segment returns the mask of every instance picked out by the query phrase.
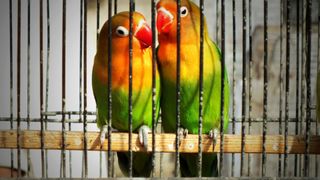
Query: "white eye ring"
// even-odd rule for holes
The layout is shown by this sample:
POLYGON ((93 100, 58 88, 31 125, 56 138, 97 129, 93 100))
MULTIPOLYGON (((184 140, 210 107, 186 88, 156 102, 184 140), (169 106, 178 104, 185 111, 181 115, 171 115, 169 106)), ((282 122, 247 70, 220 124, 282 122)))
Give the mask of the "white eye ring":
POLYGON ((187 7, 184 6, 180 8, 180 16, 183 17, 187 16, 188 12, 188 11, 187 7))
POLYGON ((116 29, 116 34, 120 36, 120 37, 124 37, 128 36, 129 32, 126 28, 122 26, 118 26, 116 29))

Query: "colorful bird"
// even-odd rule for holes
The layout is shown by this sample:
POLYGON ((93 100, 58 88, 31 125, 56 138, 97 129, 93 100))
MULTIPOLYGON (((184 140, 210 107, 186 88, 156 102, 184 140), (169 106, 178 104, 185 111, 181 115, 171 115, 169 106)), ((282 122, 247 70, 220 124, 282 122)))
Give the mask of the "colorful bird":
MULTIPOLYGON (((181 64, 180 79, 181 91, 180 112, 182 132, 197 134, 199 125, 199 88, 200 46, 200 10, 198 6, 189 0, 181 0, 180 16, 181 18, 181 39, 180 60, 181 64)), ((160 0, 157 5, 157 23, 159 46, 157 52, 157 56, 161 80, 162 93, 161 98, 162 124, 165 132, 171 133, 176 132, 176 105, 175 101, 176 97, 177 42, 177 4, 176 0, 160 0)), ((220 127, 220 114, 221 110, 220 106, 221 96, 221 55, 217 46, 209 37, 206 23, 204 23, 203 76, 203 132, 208 134, 215 139, 220 127)), ((180 159, 181 171, 181 176, 198 176, 197 170, 198 154, 187 154, 181 153, 180 159)), ((202 177, 217 176, 217 158, 216 154, 203 153, 202 162, 202 177)), ((228 123, 229 95, 229 88, 227 74, 225 70, 224 79, 224 113, 224 129, 227 129, 228 123)))
MULTIPOLYGON (((152 32, 143 15, 137 12, 133 12, 132 60, 132 126, 133 132, 139 132, 139 141, 147 149, 147 136, 152 126, 152 51, 150 47, 152 43, 152 32)), ((113 16, 111 20, 112 32, 112 49, 111 53, 112 85, 112 128, 122 132, 128 132, 129 130, 129 74, 129 31, 130 27, 129 12, 122 12, 113 16)), ((103 26, 99 35, 97 50, 95 57, 92 75, 92 85, 97 107, 97 124, 101 131, 101 141, 103 142, 107 130, 108 100, 108 37, 109 27, 107 21, 103 26)), ((141 152, 133 153, 133 176, 149 176, 152 169, 151 164, 152 161, 150 153, 141 152)), ((118 152, 118 160, 120 168, 125 175, 128 175, 129 167, 129 157, 128 153, 118 152)), ((158 70, 156 70, 156 111, 158 115, 160 105, 160 82, 158 70)))

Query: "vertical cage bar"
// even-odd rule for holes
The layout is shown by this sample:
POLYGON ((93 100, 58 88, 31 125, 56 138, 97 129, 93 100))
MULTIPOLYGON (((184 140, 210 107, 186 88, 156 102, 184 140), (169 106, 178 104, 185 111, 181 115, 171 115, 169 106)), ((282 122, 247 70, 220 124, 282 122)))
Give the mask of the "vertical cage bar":
MULTIPOLYGON (((98 49, 98 41, 99 37, 100 21, 100 0, 96 0, 96 46, 97 46, 96 48, 98 49)), ((100 151, 99 154, 99 178, 102 178, 102 161, 103 151, 100 151)))
POLYGON ((290 0, 287 0, 286 3, 286 71, 285 94, 285 140, 284 159, 284 176, 288 175, 287 174, 287 170, 288 146, 288 141, 287 136, 288 138, 288 133, 289 109, 289 101, 288 103, 289 97, 289 93, 290 81, 289 83, 290 75, 290 15, 291 5, 290 0))
MULTIPOLYGON (((235 87, 236 79, 235 81, 236 65, 236 17, 235 15, 236 11, 235 4, 235 0, 232 0, 232 35, 233 39, 232 44, 233 64, 232 68, 233 74, 232 80, 233 78, 232 87, 233 91, 232 96, 232 134, 235 134, 235 124, 236 126, 235 110, 236 106, 235 105, 235 87)), ((231 172, 231 176, 234 176, 235 168, 235 153, 232 153, 231 172)))
POLYGON ((180 12, 181 4, 181 0, 177 0, 176 2, 177 8, 177 35, 176 39, 177 43, 177 49, 176 53, 177 57, 176 74, 176 142, 175 146, 176 150, 175 172, 175 176, 178 177, 180 176, 179 172, 180 168, 180 160, 179 147, 180 141, 179 137, 180 121, 180 103, 181 99, 180 88, 180 57, 181 37, 181 16, 180 12))
POLYGON ((242 3, 242 17, 243 15, 242 22, 242 84, 243 82, 242 87, 242 113, 241 132, 241 167, 240 176, 244 176, 244 169, 245 151, 244 153, 245 147, 245 130, 246 106, 246 89, 247 85, 246 72, 247 71, 246 68, 247 63, 246 60, 246 50, 247 44, 246 46, 247 34, 247 19, 246 0, 243 0, 242 3))
POLYGON ((98 40, 99 36, 100 21, 100 0, 96 0, 96 40, 98 40))
POLYGON ((310 134, 311 114, 311 46, 312 26, 311 18, 312 8, 312 0, 307 0, 306 15, 306 79, 307 91, 307 95, 306 122, 306 134, 305 139, 306 137, 304 160, 304 164, 305 168, 304 175, 305 177, 309 176, 309 171, 310 147, 309 148, 310 140, 310 134))
MULTIPOLYGON (((252 119, 251 115, 252 111, 252 65, 253 67, 252 52, 253 52, 252 49, 252 0, 249 0, 249 26, 249 47, 249 84, 249 102, 248 127, 248 134, 251 134, 251 124, 252 119)), ((251 157, 249 153, 248 155, 248 176, 250 176, 251 172, 251 157)))
POLYGON ((87 0, 84 0, 84 14, 83 19, 84 17, 83 24, 83 32, 84 30, 83 39, 84 43, 83 48, 83 71, 83 87, 84 85, 83 96, 84 103, 83 105, 84 109, 83 114, 83 124, 84 140, 83 138, 84 144, 84 177, 87 178, 88 176, 88 158, 87 132, 87 9, 87 0))
POLYGON ((21 177, 21 147, 20 143, 21 143, 20 137, 21 129, 20 125, 21 123, 21 119, 20 115, 21 111, 21 105, 20 103, 21 99, 20 95, 21 91, 21 0, 18 0, 17 9, 18 7, 17 18, 17 157, 18 177, 21 177))
POLYGON ((203 62, 204 54, 203 56, 204 51, 203 49, 204 43, 203 45, 204 37, 204 4, 203 0, 199 0, 200 8, 200 44, 199 71, 199 118, 198 137, 198 177, 201 177, 202 175, 202 131, 203 111, 203 97, 204 93, 203 82, 203 62))
MULTIPOLYGON (((159 172, 159 177, 162 178, 163 178, 163 161, 164 163, 163 159, 164 155, 163 154, 165 153, 161 152, 160 151, 159 165, 160 163, 159 172)), ((159 133, 163 133, 163 129, 161 123, 162 125, 161 114, 161 109, 159 112, 159 120, 157 125, 161 127, 159 131, 161 132, 159 133)))
POLYGON ((216 0, 216 27, 215 25, 216 29, 216 38, 215 38, 218 45, 220 45, 219 30, 219 0, 216 0))
POLYGON ((156 1, 154 0, 152 0, 151 5, 151 13, 152 19, 151 23, 152 33, 152 177, 155 177, 156 169, 155 171, 156 163, 156 147, 155 149, 156 139, 155 137, 156 133, 156 127, 157 119, 156 121, 157 116, 156 97, 156 67, 157 63, 156 50, 156 25, 155 21, 156 17, 156 1))
MULTIPOLYGON (((72 178, 72 152, 73 151, 69 150, 69 178, 72 178)), ((68 125, 69 129, 67 130, 71 131, 72 130, 72 126, 70 125, 73 123, 69 122, 68 125)), ((71 119, 71 113, 69 113, 68 118, 71 119)))
POLYGON ((114 14, 117 14, 117 3, 118 5, 117 1, 118 0, 114 0, 114 14))
MULTIPOLYGON (((28 0, 27 11, 27 130, 30 130, 30 0, 28 0)), ((30 176, 31 166, 30 150, 28 148, 27 153, 27 177, 29 177, 30 176)))
MULTIPOLYGON (((301 135, 303 132, 303 124, 305 117, 306 111, 305 113, 306 94, 305 73, 305 67, 306 53, 305 48, 306 50, 306 45, 305 36, 306 38, 305 31, 305 22, 306 24, 304 17, 305 19, 305 7, 306 5, 305 0, 301 1, 301 15, 303 20, 301 22, 301 44, 302 48, 301 55, 301 75, 300 73, 301 80, 301 84, 300 82, 301 88, 301 94, 300 113, 300 128, 299 130, 301 135)), ((299 167, 300 165, 299 171, 299 175, 297 176, 303 176, 303 155, 300 154, 299 157, 299 167)))
POLYGON ((132 43, 133 39, 133 15, 135 3, 134 0, 130 0, 130 5, 129 10, 130 16, 129 20, 130 24, 129 37, 129 78, 128 76, 129 82, 129 90, 128 94, 129 98, 129 114, 128 118, 129 126, 129 166, 129 177, 132 177, 133 173, 133 169, 132 168, 133 162, 132 141, 132 117, 133 113, 132 111, 133 107, 132 102, 132 85, 133 81, 132 72, 132 65, 133 47, 132 43))
POLYGON ((265 147, 267 128, 267 115, 268 91, 268 0, 264 0, 264 11, 263 9, 264 15, 264 80, 263 84, 264 88, 263 97, 263 144, 262 151, 263 149, 262 158, 262 176, 265 176, 266 174, 266 145, 265 147))
POLYGON ((83 76, 82 78, 83 60, 83 8, 84 0, 80 0, 80 26, 79 47, 79 122, 82 122, 82 94, 83 90, 82 88, 83 80, 82 82, 83 76))
POLYGON ((62 177, 65 178, 66 176, 66 154, 65 147, 66 149, 65 138, 65 132, 66 128, 65 126, 66 120, 65 120, 66 100, 66 56, 66 0, 63 0, 62 3, 63 3, 62 8, 62 154, 61 152, 62 160, 62 177))
POLYGON ((290 83, 289 85, 290 67, 290 13, 291 5, 289 0, 287 0, 286 5, 286 13, 287 11, 286 18, 286 74, 285 97, 285 142, 284 165, 284 176, 286 176, 287 168, 287 161, 288 153, 287 155, 288 149, 288 142, 287 138, 288 134, 288 130, 289 112, 289 106, 288 102, 289 96, 289 91, 290 83))
MULTIPOLYGON (((80 0, 80 30, 79 28, 80 32, 79 40, 80 38, 79 47, 79 122, 82 122, 83 111, 82 110, 82 95, 83 91, 82 87, 83 79, 82 73, 83 65, 83 50, 84 52, 83 45, 83 21, 84 17, 83 14, 84 4, 84 0, 80 0)), ((82 161, 82 165, 81 178, 85 177, 84 176, 84 167, 85 157, 84 152, 86 151, 83 151, 82 161)))
POLYGON ((112 142, 110 141, 112 134, 111 132, 112 128, 111 129, 112 125, 112 26, 111 22, 112 14, 112 0, 108 0, 108 20, 109 18, 108 25, 108 49, 108 93, 108 116, 107 114, 108 122, 108 140, 109 138, 108 145, 108 177, 112 177, 112 159, 111 144, 112 142))
MULTIPOLYGON (((50 50, 51 46, 50 39, 50 2, 51 1, 47 0, 46 8, 47 12, 47 53, 46 70, 46 92, 45 99, 45 112, 49 111, 48 110, 49 94, 49 76, 50 58, 50 50)), ((48 152, 46 149, 44 154, 45 170, 45 175, 44 177, 48 178, 48 152)), ((47 116, 45 116, 45 125, 44 129, 47 130, 47 116)))
MULTIPOLYGON (((299 119, 299 100, 300 88, 299 83, 300 83, 299 79, 300 73, 300 7, 299 2, 298 0, 296 7, 297 14, 296 23, 296 108, 295 106, 296 114, 295 131, 295 135, 298 135, 299 119)), ((295 154, 294 159, 294 176, 297 176, 298 174, 298 156, 299 155, 295 154)))
MULTIPOLYGON (((282 95, 283 89, 283 58, 282 60, 283 54, 283 23, 284 13, 283 9, 284 3, 283 5, 283 0, 280 0, 280 73, 279 96, 280 96, 279 101, 279 135, 282 134, 282 121, 283 105, 283 93, 282 95)), ((282 163, 282 156, 280 153, 278 156, 278 176, 281 177, 282 163)), ((286 162, 286 157, 285 160, 286 162)))
POLYGON ((223 0, 221 0, 221 90, 220 113, 220 150, 219 169, 219 176, 222 176, 223 169, 224 165, 223 163, 224 151, 223 153, 224 147, 224 124, 225 118, 224 120, 225 113, 224 104, 225 94, 224 90, 225 91, 225 66, 225 1, 223 0))
MULTIPOLYGON (((13 10, 12 4, 12 0, 9 0, 9 19, 10 43, 10 128, 12 131, 13 127, 13 31, 12 24, 13 20, 12 15, 12 8, 13 10)), ((13 177, 14 161, 13 149, 10 149, 10 163, 11 169, 10 176, 13 177)))
MULTIPOLYGON (((320 9, 319 11, 320 7, 320 3, 318 3, 318 45, 316 46, 318 46, 317 50, 318 48, 317 57, 317 71, 316 73, 317 75, 320 70, 320 9)), ((318 166, 319 168, 319 155, 316 155, 316 159, 315 170, 316 168, 315 175, 317 177, 319 177, 318 166)), ((319 133, 319 119, 320 117, 317 117, 316 120, 316 134, 318 137, 319 133)), ((316 91, 317 96, 320 96, 320 94, 317 92, 316 91)), ((318 103, 317 106, 320 106, 318 103)), ((320 77, 316 77, 319 78, 320 78, 320 77)))
MULTIPOLYGON (((99 153, 99 178, 102 178, 102 168, 103 156, 103 152, 104 151, 100 150, 99 153)), ((100 148, 101 149, 102 149, 102 145, 101 144, 100 148)))
POLYGON ((47 172, 45 166, 45 154, 44 147, 45 149, 44 138, 44 126, 43 109, 44 105, 43 98, 43 15, 42 17, 43 11, 43 2, 44 1, 40 0, 39 4, 40 12, 39 19, 40 23, 40 29, 39 40, 40 48, 39 60, 40 66, 40 122, 41 120, 40 124, 41 132, 40 130, 41 140, 41 169, 42 177, 45 177, 47 172))

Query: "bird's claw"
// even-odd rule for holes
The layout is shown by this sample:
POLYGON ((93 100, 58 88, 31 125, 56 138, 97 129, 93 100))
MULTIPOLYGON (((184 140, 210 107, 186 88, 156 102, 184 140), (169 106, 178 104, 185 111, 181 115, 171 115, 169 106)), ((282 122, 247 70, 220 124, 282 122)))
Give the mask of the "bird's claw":
POLYGON ((182 139, 187 137, 188 133, 188 129, 180 128, 178 129, 179 143, 180 146, 182 139))
POLYGON ((102 146, 105 140, 106 133, 108 132, 108 126, 107 125, 103 125, 100 130, 100 142, 101 146, 102 146))
POLYGON ((185 138, 188 134, 188 129, 180 128, 178 129, 179 135, 179 137, 183 137, 182 136, 185 138))
POLYGON ((213 139, 213 145, 215 145, 217 141, 218 133, 219 133, 218 129, 215 128, 215 129, 210 130, 208 136, 209 134, 209 138, 213 139))
POLYGON ((148 147, 148 133, 152 131, 151 130, 147 125, 144 125, 140 127, 139 130, 139 141, 142 146, 143 144, 143 146, 147 151, 148 147))

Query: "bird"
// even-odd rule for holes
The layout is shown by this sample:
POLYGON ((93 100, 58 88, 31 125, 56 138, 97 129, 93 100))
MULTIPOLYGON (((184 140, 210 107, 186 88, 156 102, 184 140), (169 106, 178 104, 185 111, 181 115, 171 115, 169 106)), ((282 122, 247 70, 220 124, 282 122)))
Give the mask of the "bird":
MULTIPOLYGON (((188 0, 181 0, 180 15, 181 19, 180 50, 180 127, 178 130, 181 134, 187 135, 189 133, 194 134, 198 134, 199 120, 199 85, 200 81, 199 77, 200 55, 200 9, 196 4, 188 0)), ((167 133, 172 133, 176 132, 176 104, 174 100, 176 99, 177 47, 177 4, 176 0, 160 0, 157 4, 157 18, 156 22, 158 33, 158 38, 159 44, 157 48, 157 60, 159 67, 162 91, 160 103, 161 105, 161 115, 163 130, 167 133)), ((221 80, 222 72, 221 53, 218 47, 209 37, 206 21, 204 19, 203 44, 203 117, 202 123, 203 127, 202 132, 209 135, 215 143, 220 128, 221 112, 221 80)), ((180 153, 180 171, 182 177, 194 177, 199 175, 197 169, 198 155, 190 153, 180 153)), ((201 176, 206 177, 217 176, 217 155, 214 153, 203 153, 202 158, 202 171, 201 176)), ((224 79, 224 130, 226 130, 228 125, 229 93, 229 83, 226 69, 225 68, 224 79)))
MULTIPOLYGON (((112 38, 111 57, 111 70, 112 118, 112 128, 120 132, 129 132, 129 63, 129 43, 130 21, 130 12, 120 12, 105 22, 99 34, 92 72, 92 86, 97 108, 97 125, 100 129, 100 139, 102 144, 105 139, 105 135, 107 131, 108 103, 108 49, 109 27, 109 21, 111 21, 111 34, 112 38)), ((143 14, 137 12, 133 12, 132 37, 132 131, 139 134, 139 141, 144 148, 148 149, 148 134, 151 130, 152 124, 152 90, 153 92, 152 83, 152 51, 151 47, 152 43, 152 31, 143 14)), ((151 153, 143 152, 133 152, 132 176, 136 177, 149 177, 152 169, 152 157, 151 153)), ((124 175, 129 176, 129 152, 117 152, 119 166, 124 175)), ((156 68, 156 90, 156 95, 155 99, 156 109, 156 121, 158 118, 160 103, 160 78, 158 70, 156 68)))

